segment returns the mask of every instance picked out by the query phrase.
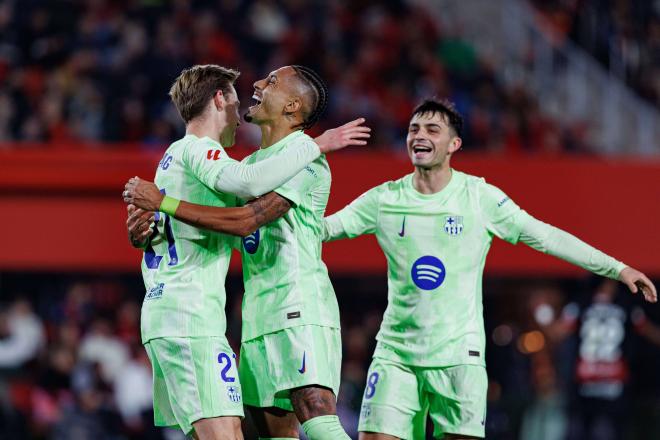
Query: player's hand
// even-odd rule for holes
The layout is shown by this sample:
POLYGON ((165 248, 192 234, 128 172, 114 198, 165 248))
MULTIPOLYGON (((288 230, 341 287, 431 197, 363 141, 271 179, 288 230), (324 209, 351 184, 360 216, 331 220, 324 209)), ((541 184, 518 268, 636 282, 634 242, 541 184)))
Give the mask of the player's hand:
POLYGON ((143 180, 136 176, 132 178, 126 183, 124 192, 123 193, 123 200, 127 203, 132 204, 146 211, 158 211, 164 196, 155 184, 151 182, 143 180))
POLYGON ((653 283, 642 273, 630 267, 626 267, 621 272, 619 276, 619 280, 627 285, 632 293, 636 293, 641 290, 646 301, 654 303, 657 302, 657 290, 653 283))
POLYGON ((126 223, 128 231, 129 240, 134 247, 143 247, 146 243, 147 239, 151 233, 151 228, 155 219, 154 212, 149 211, 145 211, 130 204, 127 207, 128 217, 126 223))
POLYGON ((362 125, 366 120, 363 118, 359 118, 339 127, 327 130, 321 135, 314 139, 323 154, 342 149, 348 146, 361 146, 366 145, 369 138, 371 129, 369 127, 362 125))

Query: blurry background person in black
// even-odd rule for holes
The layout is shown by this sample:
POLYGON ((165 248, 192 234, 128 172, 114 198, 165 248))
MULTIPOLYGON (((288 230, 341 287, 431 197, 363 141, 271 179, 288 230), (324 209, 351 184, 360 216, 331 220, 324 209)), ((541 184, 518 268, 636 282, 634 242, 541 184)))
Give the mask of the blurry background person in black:
POLYGON ((660 343, 656 326, 646 319, 642 309, 635 305, 634 299, 621 290, 615 281, 592 278, 585 294, 565 306, 557 320, 541 327, 557 345, 557 358, 565 361, 560 367, 569 399, 569 422, 567 438, 571 440, 623 440, 628 426, 630 404, 629 389, 638 364, 636 356, 645 354, 639 348, 640 344, 639 335, 645 336, 646 340, 656 344, 660 343))

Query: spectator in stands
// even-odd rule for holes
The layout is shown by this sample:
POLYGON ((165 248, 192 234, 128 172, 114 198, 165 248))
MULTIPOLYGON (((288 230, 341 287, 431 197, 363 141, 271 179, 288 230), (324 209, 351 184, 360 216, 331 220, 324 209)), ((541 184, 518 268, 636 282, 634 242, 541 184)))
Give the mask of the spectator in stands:
POLYGON ((0 368, 12 369, 19 368, 28 361, 36 357, 45 342, 44 330, 40 318, 33 313, 30 303, 23 299, 21 299, 12 303, 8 308, 7 313, 0 313, 0 333, 3 333, 5 337, 0 341, 0 368))
POLYGON ((107 319, 98 318, 92 322, 89 332, 83 339, 80 346, 79 356, 82 361, 99 364, 101 377, 107 384, 113 384, 118 377, 120 372, 129 360, 129 350, 126 344, 115 336, 111 323, 107 319))
MULTIPOLYGON (((407 125, 407 116, 420 97, 435 94, 452 98, 466 115, 466 140, 477 149, 502 149, 507 141, 515 151, 539 151, 564 149, 563 128, 552 128, 539 145, 529 127, 536 123, 512 103, 514 94, 525 94, 525 101, 535 101, 522 90, 508 90, 493 80, 492 70, 459 35, 446 35, 438 24, 411 3, 401 0, 386 2, 281 2, 273 0, 249 0, 238 2, 175 2, 166 7, 158 2, 65 1, 25 2, 6 0, 0 8, 0 140, 46 142, 68 148, 90 141, 123 141, 150 146, 167 144, 183 130, 165 92, 182 69, 192 64, 212 62, 235 66, 243 72, 237 87, 241 96, 251 96, 254 72, 268 71, 273 65, 307 64, 329 80, 331 103, 320 130, 358 114, 366 116, 373 131, 373 146, 397 145, 407 125)), ((254 131, 242 128, 236 143, 253 145, 256 140, 254 131)))

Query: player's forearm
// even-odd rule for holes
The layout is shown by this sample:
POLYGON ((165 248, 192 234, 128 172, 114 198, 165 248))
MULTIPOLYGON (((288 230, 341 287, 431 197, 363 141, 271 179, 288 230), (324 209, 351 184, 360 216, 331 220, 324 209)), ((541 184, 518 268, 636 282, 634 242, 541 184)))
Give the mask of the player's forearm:
POLYGON ((243 207, 231 208, 210 207, 191 203, 184 201, 180 201, 173 215, 177 219, 192 226, 217 232, 243 237, 250 234, 260 227, 281 217, 290 209, 291 205, 287 200, 275 193, 270 193, 256 200, 243 207))
POLYGON ((562 259, 599 275, 619 280, 619 275, 626 265, 598 250, 570 234, 560 229, 542 222, 523 212, 520 219, 521 225, 520 241, 539 251, 562 259))
POLYGON ((318 145, 310 141, 296 143, 285 149, 278 154, 257 163, 249 165, 241 162, 232 163, 226 166, 219 175, 215 185, 217 191, 233 194, 245 199, 250 199, 260 196, 281 186, 301 171, 310 163, 321 155, 318 145))
POLYGON ((249 207, 252 211, 251 221, 253 221, 254 227, 246 235, 250 234, 260 227, 278 219, 288 212, 291 207, 291 202, 274 192, 270 192, 270 193, 250 202, 246 207, 249 207))
POLYGON ((247 236, 257 228, 253 209, 247 206, 234 208, 226 208, 205 206, 191 203, 181 200, 173 215, 177 219, 194 227, 237 236, 247 236))

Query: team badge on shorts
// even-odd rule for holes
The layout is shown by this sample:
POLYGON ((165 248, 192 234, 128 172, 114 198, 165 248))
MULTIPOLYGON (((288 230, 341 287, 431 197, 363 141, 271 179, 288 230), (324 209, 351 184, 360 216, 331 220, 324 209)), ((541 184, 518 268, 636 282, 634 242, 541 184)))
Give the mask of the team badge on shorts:
POLYGON ((231 386, 227 386, 227 395, 231 402, 240 403, 241 401, 241 396, 240 392, 236 386, 230 385, 231 386))
POLYGON ((369 404, 362 404, 361 409, 361 417, 364 418, 368 418, 370 415, 371 417, 371 405, 369 404))
POLYGON ((460 235, 463 231, 463 216, 447 216, 445 218, 444 231, 448 234, 453 236, 460 235))

